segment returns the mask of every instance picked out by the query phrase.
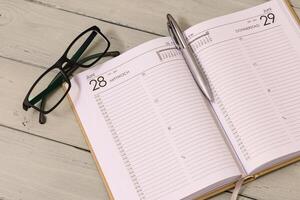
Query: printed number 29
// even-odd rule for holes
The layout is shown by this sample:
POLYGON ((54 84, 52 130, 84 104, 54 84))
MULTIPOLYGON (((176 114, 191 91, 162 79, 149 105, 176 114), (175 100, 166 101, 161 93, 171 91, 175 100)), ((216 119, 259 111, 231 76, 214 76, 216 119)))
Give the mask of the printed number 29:
POLYGON ((95 91, 101 88, 101 87, 105 87, 107 84, 107 82, 105 81, 103 76, 99 76, 97 79, 93 79, 88 83, 91 85, 93 85, 93 91, 95 91))
POLYGON ((265 21, 264 22, 264 26, 274 23, 275 19, 275 15, 272 13, 268 13, 270 14, 260 16, 260 20, 264 19, 265 21))

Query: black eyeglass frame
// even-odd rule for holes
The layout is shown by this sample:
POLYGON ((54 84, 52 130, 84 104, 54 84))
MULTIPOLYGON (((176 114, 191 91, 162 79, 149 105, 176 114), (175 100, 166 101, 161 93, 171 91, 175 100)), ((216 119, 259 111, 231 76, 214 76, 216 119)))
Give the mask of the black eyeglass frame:
POLYGON ((110 43, 106 36, 103 34, 97 26, 92 26, 77 36, 70 44, 61 57, 57 62, 43 73, 33 84, 29 90, 23 102, 23 109, 27 111, 29 108, 33 108, 41 113, 46 114, 47 114, 54 110, 63 100, 66 96, 70 90, 71 86, 71 82, 70 81, 69 76, 71 76, 74 71, 80 67, 84 68, 88 68, 90 67, 100 60, 107 52, 110 46, 110 43), (44 76, 54 69, 58 69, 60 74, 62 74, 64 80, 63 81, 67 83, 68 87, 61 99, 50 109, 46 111, 46 110, 40 108, 35 105, 38 102, 32 103, 30 103, 29 97, 31 93, 35 87, 44 76), (106 41, 107 45, 107 46, 103 52, 89 64, 85 65, 68 58, 67 55, 69 51, 79 38, 85 34, 90 31, 94 31, 101 35, 104 40, 106 41), (62 66, 66 63, 64 67, 62 66))
POLYGON ((97 26, 93 26, 84 31, 75 38, 71 43, 64 53, 62 57, 63 57, 71 63, 69 64, 78 65, 80 67, 87 68, 91 67, 93 65, 97 62, 103 57, 110 47, 110 43, 106 36, 103 34, 97 26), (77 62, 75 62, 67 57, 67 55, 69 51, 79 38, 88 32, 90 31, 94 31, 100 34, 107 43, 107 46, 105 50, 103 51, 101 56, 100 56, 91 63, 87 65, 84 65, 77 62))

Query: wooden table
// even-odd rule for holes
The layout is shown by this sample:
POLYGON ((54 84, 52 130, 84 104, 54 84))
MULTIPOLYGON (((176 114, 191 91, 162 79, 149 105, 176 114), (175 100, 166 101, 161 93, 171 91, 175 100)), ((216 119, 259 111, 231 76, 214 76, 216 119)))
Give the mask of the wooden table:
MULTIPOLYGON (((39 125, 37 112, 30 111, 26 112, 22 110, 22 102, 25 94, 33 82, 45 69, 56 61, 70 42, 79 32, 92 25, 98 25, 105 34, 109 36, 112 44, 111 50, 118 50, 122 52, 144 42, 162 35, 168 35, 166 27, 166 13, 172 13, 184 28, 210 18, 226 14, 256 5, 265 1, 263 0, 192 0, 180 1, 170 0, 166 1, 160 0, 153 1, 129 0, 102 1, 92 0, 87 1, 77 0, 0 0, 0 123, 0 200, 34 200, 38 199, 49 200, 97 200, 108 199, 104 186, 98 174, 93 160, 67 101, 63 102, 61 106, 48 116, 48 122, 44 125, 39 125)), ((290 166, 275 172, 245 186, 240 199, 300 200, 300 163, 296 163, 290 166)), ((292 4, 299 16, 300 13, 300 0, 293 0, 292 4)), ((226 192, 212 199, 218 200, 230 198, 230 192, 226 192)))

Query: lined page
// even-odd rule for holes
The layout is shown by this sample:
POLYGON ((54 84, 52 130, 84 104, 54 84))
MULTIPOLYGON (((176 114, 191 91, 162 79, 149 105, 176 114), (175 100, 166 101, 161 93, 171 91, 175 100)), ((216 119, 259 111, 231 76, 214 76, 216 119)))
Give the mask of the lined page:
POLYGON ((256 7, 207 22, 203 24, 193 27, 186 32, 194 51, 198 57, 210 82, 215 98, 213 106, 223 124, 229 138, 237 152, 248 173, 267 163, 292 153, 299 152, 300 148, 300 67, 300 36, 299 29, 284 11, 286 9, 280 1, 272 1, 256 7))
POLYGON ((207 107, 199 89, 196 85, 179 51, 174 48, 168 37, 149 42, 126 53, 102 65, 82 73, 72 80, 72 86, 71 97, 89 139, 115 199, 149 200, 170 199, 182 199, 207 188, 221 186, 226 180, 239 178, 240 172, 226 144, 207 107))

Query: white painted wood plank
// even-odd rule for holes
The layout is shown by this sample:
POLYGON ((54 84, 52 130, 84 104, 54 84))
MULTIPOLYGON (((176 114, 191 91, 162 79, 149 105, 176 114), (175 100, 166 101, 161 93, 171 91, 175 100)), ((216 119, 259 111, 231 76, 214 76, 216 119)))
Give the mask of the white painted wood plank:
POLYGON ((300 7, 300 0, 290 0, 291 4, 299 11, 300 7))
MULTIPOLYGON (((64 20, 64 14, 56 11, 50 11, 50 9, 45 9, 37 5, 30 5, 28 9, 28 5, 17 4, 17 1, 8 2, 11 8, 3 7, 3 1, 0 2, 0 8, 2 12, 4 10, 5 16, 10 16, 10 18, 6 18, 10 20, 8 24, 15 23, 12 29, 5 29, 5 31, 1 32, 5 26, 1 26, 0 34, 7 34, 8 31, 11 35, 10 37, 4 37, 4 39, 8 41, 1 40, 1 45, 4 41, 6 45, 1 46, 0 52, 7 52, 5 50, 10 49, 11 51, 10 54, 5 54, 5 56, 15 56, 14 58, 20 58, 20 59, 26 58, 24 60, 28 62, 33 62, 37 64, 45 64, 50 61, 46 60, 48 59, 50 60, 54 58, 53 62, 56 58, 52 57, 52 53, 57 53, 55 48, 60 48, 50 42, 48 34, 45 34, 46 30, 51 30, 50 33, 56 34, 58 32, 62 35, 67 32, 71 35, 76 35, 76 30, 72 30, 68 32, 68 30, 63 30, 63 31, 57 30, 55 29, 63 27, 64 23, 81 20, 81 17, 74 17, 70 14, 69 18, 71 18, 71 20, 68 19, 68 16, 66 22, 62 22, 60 20, 64 20), (37 36, 43 35, 43 41, 41 39, 40 42, 47 45, 47 47, 51 48, 51 51, 54 51, 49 55, 46 54, 48 52, 40 53, 39 43, 32 39, 37 36), (20 46, 18 42, 14 42, 14 37, 20 37, 16 39, 22 41, 20 46), (33 6, 35 9, 33 9, 33 13, 28 14, 25 11, 30 11, 33 6), (43 20, 48 19, 48 22, 53 22, 53 24, 45 22, 45 25, 43 24, 43 20), (26 50, 29 51, 29 55, 23 56, 24 51, 26 53, 26 50), (41 58, 42 62, 39 59, 37 55, 41 54, 42 58, 41 58), (43 16, 43 12, 45 11, 46 17, 43 16), (27 44, 30 47, 29 50, 26 47, 27 44), (20 31, 24 29, 24 32, 20 33, 20 31), (25 23, 26 25, 22 26, 22 23, 25 23), (55 24, 59 22, 60 25, 55 24), (19 22, 20 27, 17 26, 19 22), (15 12, 11 12, 16 9, 15 12), (10 30, 14 30, 11 33, 10 30), (13 40, 10 43, 9 40, 13 40), (27 40, 26 35, 29 39, 27 40), (42 10, 39 12, 37 10, 42 10), (24 17, 21 16, 24 14, 24 17), (56 13, 59 17, 56 16, 56 13), (14 48, 16 51, 13 51, 14 48), (33 31, 37 31, 38 33, 33 31)), ((271 199, 272 194, 272 199, 280 199, 279 197, 289 197, 288 195, 291 193, 294 195, 297 194, 293 188, 300 188, 296 179, 293 179, 294 177, 299 178, 293 171, 299 172, 299 168, 294 169, 286 168, 288 170, 293 172, 289 172, 291 176, 281 175, 276 180, 268 179, 266 181, 263 181, 266 178, 258 179, 262 181, 261 185, 257 185, 260 182, 256 181, 253 183, 253 186, 250 187, 250 184, 245 191, 245 192, 249 191, 251 195, 257 193, 259 191, 257 197, 259 200, 262 195, 263 199, 271 199), (295 183, 295 187, 285 187, 282 188, 281 183, 289 183, 290 182, 295 183), (273 183, 276 183, 276 190, 266 190, 263 188, 272 186, 273 183)), ((10 65, 0 60, 1 66, 8 67, 16 66, 16 68, 13 68, 15 74, 19 74, 18 76, 12 73, 12 76, 8 76, 6 74, 2 77, 3 80, 0 81, 4 81, 0 84, 1 85, 1 98, 0 99, 2 101, 2 94, 5 94, 3 96, 7 96, 6 101, 12 101, 9 95, 15 97, 15 102, 11 103, 12 107, 6 110, 8 115, 1 113, 1 120, 12 120, 8 118, 12 117, 9 114, 13 114, 13 112, 9 113, 11 111, 11 108, 16 108, 17 105, 20 105, 18 103, 21 98, 21 102, 23 97, 21 97, 20 93, 25 92, 26 90, 22 91, 19 89, 19 94, 12 93, 9 90, 4 90, 4 86, 1 84, 5 82, 10 88, 13 87, 9 83, 11 80, 6 78, 16 76, 18 79, 13 79, 15 82, 20 82, 19 84, 24 84, 24 83, 30 84, 27 78, 25 82, 21 73, 27 74, 24 69, 20 74, 17 71, 23 67, 13 62, 10 65)), ((59 137, 66 138, 67 141, 72 140, 72 138, 74 136, 77 141, 83 141, 82 139, 78 139, 80 137, 79 128, 67 128, 68 136, 59 136, 59 134, 65 134, 63 130, 66 130, 64 127, 61 130, 57 130, 57 128, 61 128, 58 125, 62 124, 59 121, 53 122, 56 128, 48 132, 46 137, 52 137, 51 134, 56 134, 55 138, 64 141, 65 139, 61 139, 59 137), (78 136, 77 135, 75 137, 74 132, 78 131, 78 136)), ((6 180, 8 185, 15 185, 5 190, 0 187, 0 197, 1 197, 1 188, 3 191, 17 191, 20 187, 25 187, 24 183, 29 183, 25 186, 30 185, 30 182, 23 182, 21 180, 14 180, 10 177, 6 180), (18 183, 20 181, 23 186, 19 186, 18 183), (9 180, 13 180, 10 183, 9 180)), ((46 134, 42 128, 34 128, 34 125, 29 122, 27 124, 29 127, 23 129, 28 131, 34 130, 33 133, 41 134, 42 135, 46 134)), ((61 192, 58 192, 56 190, 50 190, 49 195, 56 199, 71 199, 61 195, 61 192)), ((16 167, 18 166, 19 162, 13 162, 13 164, 10 164, 10 168, 7 167, 7 170, 16 170, 16 167)), ((39 199, 45 195, 43 192, 38 195, 39 198, 32 198, 37 196, 27 196, 27 199, 39 199)), ((66 38, 61 38, 59 34, 56 35, 58 43, 65 41, 66 38)), ((61 176, 64 177, 62 174, 65 174, 66 172, 64 172, 61 174, 49 174, 53 178, 54 176, 56 181, 57 176, 60 177, 61 176)), ((36 184, 35 187, 43 187, 47 183, 41 182, 42 186, 37 186, 40 180, 35 182, 36 184)), ((5 18, 0 18, 0 24, 6 23, 5 18)), ((70 194, 74 194, 73 189, 65 189, 70 194)), ((37 73, 28 73, 28 77, 34 79, 35 77, 32 77, 32 74, 37 74, 37 73)), ((22 168, 20 171, 28 172, 29 174, 33 174, 34 172, 27 171, 22 168)), ((16 199, 21 196, 13 196, 7 199, 16 199)), ((31 180, 32 177, 25 177, 22 180, 31 180)), ((131 32, 134 34, 134 31, 124 30, 124 32, 128 31, 128 37, 131 32)), ((61 120, 69 119, 69 116, 63 118, 63 116, 60 117, 61 120)), ((52 168, 53 166, 51 164, 53 161, 46 162, 52 168)), ((67 105, 61 107, 67 110, 69 109, 67 105)), ((123 45, 124 49, 129 48, 130 46, 123 45)), ((36 150, 31 151, 31 154, 36 154, 36 150)), ((91 191, 91 194, 96 194, 97 191, 91 191)), ((30 143, 28 146, 34 146, 36 144, 30 143)), ((1 112, 7 108, 1 107, 1 112)), ((25 116, 22 115, 18 116, 21 119, 25 116)), ((33 169, 36 169, 35 171, 40 172, 34 166, 33 169)), ((38 162, 40 160, 38 157, 35 162, 38 162)), ((16 88, 20 88, 22 86, 17 85, 16 88)), ((55 162, 54 169, 58 164, 55 162)), ((120 30, 119 33, 122 34, 123 30, 120 30)), ((64 149, 61 149, 61 152, 65 152, 64 149)), ((29 167, 32 167, 28 163, 26 163, 29 167)), ((27 187, 23 191, 27 191, 28 189, 27 187)), ((74 127, 77 125, 73 122, 74 127)), ((2 153, 7 151, 1 150, 2 153)), ((28 190, 35 194, 34 191, 28 190)), ((141 41, 144 37, 140 37, 141 41)), ((53 179, 49 179, 52 183, 53 179)), ((48 154, 43 153, 43 156, 48 154)), ((82 181, 87 184, 87 181, 82 181)), ((13 195, 18 195, 12 192, 13 195)), ((32 195, 25 192, 27 195, 32 195)), ((84 22, 87 24, 91 22, 84 22)), ((59 110, 58 115, 61 113, 59 110)), ((11 195, 11 193, 5 193, 11 195)), ((147 38, 145 40, 150 40, 147 38)), ((131 40, 134 42, 136 40, 131 40)), ((1 76, 3 71, 1 71, 1 76)), ((70 142, 72 144, 74 141, 70 142)), ((24 157, 29 155, 24 155, 24 157)), ((289 199, 289 198, 284 198, 284 199, 289 199)), ((133 44, 134 47, 136 44, 133 44)), ((97 197, 98 200, 100 197, 97 197)), ((1 39, 3 38, 1 35, 1 39)), ((49 119, 49 121, 53 119, 49 119)), ((47 144, 43 144, 47 146, 47 144)), ((47 174, 45 172, 42 173, 47 174)), ((48 187, 46 187, 45 191, 48 187)), ((94 199, 91 197, 90 199, 94 199)), ((36 118, 33 119, 36 120, 36 118)), ((20 159, 17 159, 19 161, 20 159)), ((97 175, 94 174, 97 177, 97 175)))
MULTIPOLYGON (((0 56, 7 57, 24 62, 34 63, 36 65, 49 67, 59 58, 64 50, 75 36, 88 27, 95 24, 99 26, 109 37, 112 45, 112 49, 123 51, 155 37, 155 36, 137 31, 101 22, 97 20, 88 18, 38 5, 22 1, 13 0, 9 1, 5 0, 0 2, 0 35, 1 41, 0 56)), ((49 114, 49 119, 47 125, 39 125, 37 121, 37 116, 32 114, 32 110, 25 113, 22 109, 22 103, 23 99, 34 80, 44 71, 39 69, 35 69, 28 65, 1 60, 1 89, 0 124, 19 129, 83 148, 86 148, 86 145, 67 103, 66 103, 53 113, 49 114)))
POLYGON ((108 200, 106 191, 100 177, 97 172, 95 165, 90 153, 68 146, 44 139, 5 128, 0 127, 0 187, 0 200, 33 200, 37 199, 50 200, 80 200, 84 199, 95 200, 108 200))
POLYGON ((298 16, 300 17, 300 0, 290 0, 291 4, 293 7, 293 8, 298 16))
POLYGON ((62 54, 72 40, 80 33, 87 28, 93 25, 99 26, 103 33, 107 35, 111 42, 111 50, 118 50, 122 52, 154 38, 158 36, 153 35, 106 23, 93 19, 62 11, 57 10, 38 4, 34 4, 26 1, 12 0, 0 0, 0 35, 1 41, 0 56, 8 57, 40 65, 48 66, 53 64, 62 54))
MULTIPOLYGON (((230 200, 231 196, 231 193, 222 193, 222 194, 212 198, 209 199, 211 200, 230 200)), ((239 196, 238 200, 254 200, 252 199, 248 198, 240 196, 239 196)))
POLYGON ((271 173, 252 182, 246 185, 245 189, 243 190, 243 194, 247 196, 247 195, 260 200, 300 200, 300 162, 296 162, 298 163, 293 164, 282 169, 271 173))
MULTIPOLYGON (((65 145, 9 129, 0 127, 0 161, 1 168, 0 173, 0 200, 33 200, 37 199, 50 200, 80 200, 84 199, 93 200, 109 200, 103 183, 96 169, 96 167, 90 153, 65 145)), ((212 199, 215 200, 222 200, 229 199, 230 194, 224 193, 212 199)), ((249 198, 240 198, 240 200, 246 200, 249 198)))
MULTIPOLYGON (((180 24, 184 28, 186 28, 202 21, 227 14, 244 9, 266 2, 266 0, 196 0, 198 1, 190 0, 181 1, 171 0, 166 1, 162 0, 149 1, 131 0, 122 0, 106 1, 90 0, 84 2, 80 0, 65 1, 57 0, 31 0, 32 2, 41 3, 54 8, 66 10, 80 14, 93 17, 128 26, 153 32, 165 35, 169 35, 166 28, 166 14, 170 13, 178 19, 180 24)), ((300 0, 293 0, 291 4, 298 6, 299 8, 300 0)), ((296 9, 298 13, 300 13, 300 9, 296 9)))
POLYGON ((55 140, 83 148, 87 148, 83 137, 67 100, 64 100, 62 104, 55 110, 51 114, 47 115, 47 123, 43 125, 38 123, 38 114, 39 113, 30 108, 27 112, 23 110, 22 105, 23 100, 27 92, 36 78, 46 70, 40 68, 1 58, 0 59, 0 112, 0 124, 11 127, 55 140))

